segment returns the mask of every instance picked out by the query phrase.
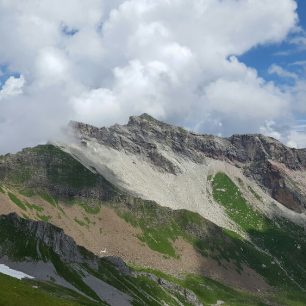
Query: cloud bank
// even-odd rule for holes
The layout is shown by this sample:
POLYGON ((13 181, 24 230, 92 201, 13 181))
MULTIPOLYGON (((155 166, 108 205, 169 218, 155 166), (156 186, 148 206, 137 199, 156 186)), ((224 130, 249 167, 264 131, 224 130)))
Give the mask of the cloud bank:
MULTIPOLYGON (((70 119, 78 120, 100 126, 126 122, 129 116, 146 112, 160 119, 198 131, 223 135, 261 131, 271 135, 279 122, 293 122, 297 109, 305 113, 303 80, 297 80, 294 88, 284 89, 259 77, 256 71, 239 61, 238 57, 254 47, 283 41, 297 26, 296 2, 292 0, 269 1, 265 0, 107 0, 53 0, 29 1, 11 0, 0 0, 0 67, 13 74, 2 85, 0 92, 0 152, 13 151, 57 137, 70 119), (295 98, 302 102, 296 103, 295 98)), ((295 145, 306 145, 306 140, 284 132, 276 134, 283 141, 295 141, 295 145)), ((280 67, 273 66, 270 72, 289 77, 280 67)))

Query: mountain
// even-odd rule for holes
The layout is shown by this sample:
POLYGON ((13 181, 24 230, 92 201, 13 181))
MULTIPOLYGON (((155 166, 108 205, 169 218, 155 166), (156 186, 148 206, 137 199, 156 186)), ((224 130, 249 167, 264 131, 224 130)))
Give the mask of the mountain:
POLYGON ((127 125, 99 128, 79 122, 71 122, 65 141, 24 149, 16 154, 8 154, 0 158, 0 263, 32 276, 34 280, 16 280, 0 274, 0 283, 22 288, 23 304, 13 301, 9 296, 10 289, 0 299, 0 305, 33 305, 32 298, 35 293, 38 299, 49 300, 52 305, 173 305, 306 305, 306 196, 306 150, 291 149, 274 139, 260 135, 234 135, 228 138, 196 134, 159 121, 144 113, 138 117, 131 117, 127 125))

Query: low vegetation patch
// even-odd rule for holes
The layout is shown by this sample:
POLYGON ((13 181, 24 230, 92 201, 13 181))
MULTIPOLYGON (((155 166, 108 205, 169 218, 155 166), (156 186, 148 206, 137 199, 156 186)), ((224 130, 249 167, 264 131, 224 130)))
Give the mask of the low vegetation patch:
POLYGON ((24 196, 28 197, 32 197, 35 196, 35 192, 31 189, 27 188, 23 188, 19 190, 19 193, 24 196))
POLYGON ((100 208, 99 204, 96 203, 91 205, 88 203, 78 203, 85 211, 86 212, 90 214, 98 214, 100 212, 100 208))
POLYGON ((51 218, 51 216, 40 214, 38 213, 36 214, 39 219, 44 222, 49 222, 51 218))
POLYGON ((224 173, 217 173, 213 178, 211 182, 213 191, 213 196, 216 201, 224 207, 226 212, 232 220, 236 222, 243 230, 247 231, 252 229, 264 231, 267 227, 266 218, 262 214, 252 208, 242 195, 239 189, 228 176, 224 173))
POLYGON ((74 221, 80 225, 80 226, 84 226, 88 228, 89 227, 87 222, 85 222, 75 217, 74 220, 74 221))
POLYGON ((25 202, 26 207, 27 207, 31 210, 36 210, 34 211, 40 212, 44 211, 44 208, 35 204, 31 204, 27 202, 25 202))
POLYGON ((55 207, 57 207, 58 203, 58 201, 47 193, 40 193, 40 197, 44 200, 48 202, 50 204, 55 207))
POLYGON ((10 192, 8 192, 8 195, 11 201, 16 204, 20 209, 21 207, 21 209, 26 211, 27 209, 25 204, 14 194, 10 192))
POLYGON ((167 224, 155 226, 149 219, 154 218, 154 213, 152 209, 148 209, 144 205, 144 214, 140 217, 135 217, 135 215, 127 211, 118 213, 124 220, 136 227, 140 228, 143 233, 137 237, 145 243, 153 250, 172 257, 178 257, 173 246, 173 243, 181 233, 180 232, 178 227, 175 223, 171 224, 167 224))

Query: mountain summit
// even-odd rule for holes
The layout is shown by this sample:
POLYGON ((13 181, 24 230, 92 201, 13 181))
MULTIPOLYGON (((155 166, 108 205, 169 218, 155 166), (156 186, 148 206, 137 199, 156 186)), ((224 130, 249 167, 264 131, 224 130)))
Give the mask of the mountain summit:
MULTIPOLYGON (((134 116, 130 117, 128 124, 123 126, 115 125, 109 128, 98 128, 85 124, 77 122, 72 123, 76 137, 82 140, 83 147, 78 151, 81 155, 91 154, 92 144, 95 150, 101 148, 113 150, 118 154, 131 159, 136 158, 147 165, 151 164, 150 170, 154 169, 164 174, 183 175, 188 171, 184 165, 188 162, 200 167, 206 164, 209 170, 209 164, 217 161, 221 164, 240 169, 239 172, 256 182, 276 200, 292 210, 299 212, 304 212, 306 207, 306 195, 303 191, 306 187, 305 179, 303 183, 303 172, 306 166, 306 149, 295 149, 287 147, 275 139, 258 134, 242 135, 234 135, 228 138, 222 138, 217 136, 196 134, 179 127, 160 122, 147 114, 144 114, 138 117, 134 116), (292 176, 292 171, 301 176, 299 182, 293 182, 296 180, 292 176), (86 150, 84 144, 88 144, 86 150)), ((148 183, 149 189, 154 188, 154 184, 148 183)), ((131 170, 136 176, 137 170, 131 170)), ((123 174, 118 174, 119 180, 123 174)), ((151 200, 158 200, 154 196, 151 200)), ((139 168, 139 164, 134 167, 139 168)))
POLYGON ((250 162, 258 160, 269 159, 284 163, 289 169, 300 169, 306 167, 306 149, 293 149, 287 147, 275 139, 258 134, 234 135, 228 138, 223 138, 210 135, 197 134, 178 127, 161 122, 147 114, 143 114, 140 116, 131 116, 127 125, 115 125, 109 128, 100 128, 77 122, 70 123, 78 133, 79 137, 90 138, 95 138, 99 143, 134 153, 148 149, 154 149, 159 146, 170 148, 174 152, 187 157, 196 161, 200 161, 207 157, 240 162, 250 162))

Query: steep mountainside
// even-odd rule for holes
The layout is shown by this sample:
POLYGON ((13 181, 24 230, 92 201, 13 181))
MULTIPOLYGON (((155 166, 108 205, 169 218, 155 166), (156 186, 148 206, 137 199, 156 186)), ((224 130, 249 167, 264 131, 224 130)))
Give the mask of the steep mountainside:
POLYGON ((305 305, 306 295, 306 217, 305 213, 306 173, 306 150, 289 149, 274 139, 258 135, 237 135, 227 138, 196 134, 158 121, 145 114, 139 117, 131 117, 127 125, 100 129, 77 122, 71 122, 69 142, 25 149, 21 152, 0 157, 0 213, 6 217, 0 217, 0 262, 36 277, 44 294, 50 292, 50 286, 57 286, 55 297, 66 296, 70 302, 77 302, 80 295, 89 303, 119 305, 215 305, 305 305), (128 264, 128 269, 118 257, 128 264), (71 290, 69 294, 62 290, 71 290))
POLYGON ((201 165, 210 158, 230 163, 242 169, 244 174, 254 179, 276 200, 289 208, 299 212, 304 212, 306 208, 305 192, 306 182, 305 184, 306 149, 301 150, 291 149, 272 138, 259 135, 234 135, 229 138, 222 138, 214 136, 194 134, 183 129, 160 122, 146 114, 139 117, 131 117, 127 125, 123 126, 116 125, 109 128, 97 128, 77 122, 71 123, 78 137, 82 139, 83 145, 92 140, 104 147, 110 148, 142 158, 152 163, 157 169, 172 174, 179 174, 185 171, 179 159, 187 160, 201 165), (301 183, 296 187, 295 181, 289 174, 293 171, 301 172, 301 183))

